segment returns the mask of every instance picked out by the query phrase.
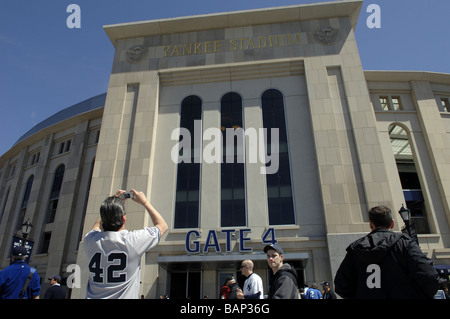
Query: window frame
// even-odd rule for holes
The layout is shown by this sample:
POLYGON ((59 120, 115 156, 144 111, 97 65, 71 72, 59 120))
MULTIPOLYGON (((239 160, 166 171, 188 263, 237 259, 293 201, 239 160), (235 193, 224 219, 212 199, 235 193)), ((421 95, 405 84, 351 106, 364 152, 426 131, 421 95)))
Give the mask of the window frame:
MULTIPOLYGON (((242 145, 242 149, 238 150, 238 144, 233 140, 233 162, 229 163, 230 156, 227 153, 227 129, 243 129, 244 117, 243 99, 241 95, 233 91, 224 94, 220 101, 221 128, 223 137, 222 142, 222 161, 220 169, 221 178, 220 185, 220 223, 221 227, 246 227, 248 222, 246 187, 245 145, 245 138, 243 138, 242 145), (243 156, 243 160, 239 161, 239 156, 243 156), (224 198, 225 193, 228 197, 224 198), (231 214, 228 212, 231 208, 231 214)), ((239 135, 233 135, 233 139, 239 139, 239 135)), ((241 135, 244 136, 243 130, 241 135)))
POLYGON ((261 108, 263 120, 263 126, 266 130, 266 148, 268 148, 271 140, 270 133, 270 128, 278 128, 274 125, 282 126, 283 124, 284 128, 278 127, 279 131, 279 141, 280 145, 279 150, 279 167, 277 172, 273 174, 266 174, 267 201, 269 226, 286 225, 297 225, 297 218, 292 181, 292 171, 289 147, 289 140, 287 127, 286 106, 284 95, 280 90, 271 88, 264 91, 261 95, 261 108), (280 184, 280 169, 288 172, 284 178, 289 177, 289 183, 284 184, 280 184), (281 196, 281 189, 284 193, 287 186, 290 190, 290 196, 281 196), (286 209, 290 209, 289 216, 282 214, 286 209), (278 196, 269 196, 269 192, 275 194, 276 189, 278 196), (275 102, 282 103, 278 105, 274 105, 275 102), (267 118, 270 114, 273 118, 267 118), (280 146, 285 144, 285 148, 280 146), (267 97, 270 93, 270 99, 267 97), (272 109, 268 108, 272 105, 272 109))
POLYGON ((196 95, 189 95, 184 98, 180 105, 180 127, 186 128, 191 133, 191 154, 190 163, 186 163, 182 161, 177 164, 177 174, 175 192, 175 200, 174 211, 173 228, 176 229, 199 228, 200 223, 201 195, 201 161, 198 160, 198 156, 201 156, 201 147, 202 144, 200 140, 200 150, 197 150, 200 154, 196 154, 194 147, 196 145, 192 138, 195 138, 194 131, 194 124, 196 120, 202 121, 203 103, 200 97, 196 95), (187 185, 183 190, 179 188, 181 184, 180 177, 180 169, 186 172, 188 178, 187 185), (198 174, 198 183, 191 188, 191 174, 198 174), (190 194, 198 193, 194 201, 190 194), (185 200, 180 200, 179 196, 183 196, 185 192, 185 200), (191 112, 187 111, 187 107, 191 107, 191 112), (200 108, 194 111, 192 109, 194 107, 200 108), (195 217, 193 221, 188 220, 194 216, 195 217), (189 127, 185 127, 187 123, 189 127), (193 212, 195 209, 196 213, 193 212))

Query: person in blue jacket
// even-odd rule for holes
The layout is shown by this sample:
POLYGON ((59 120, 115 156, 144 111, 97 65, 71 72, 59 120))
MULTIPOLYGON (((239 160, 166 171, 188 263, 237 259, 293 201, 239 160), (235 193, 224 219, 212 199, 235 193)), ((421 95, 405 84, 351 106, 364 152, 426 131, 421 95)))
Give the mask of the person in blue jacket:
POLYGON ((305 294, 306 299, 322 299, 323 297, 323 296, 316 283, 313 283, 310 288, 309 288, 305 294))
POLYGON ((0 271, 0 299, 39 299, 41 289, 40 282, 40 278, 36 270, 36 269, 30 267, 25 261, 28 255, 26 248, 22 246, 18 246, 13 249, 11 265, 0 271), (30 278, 28 285, 22 294, 22 292, 29 276, 30 278))

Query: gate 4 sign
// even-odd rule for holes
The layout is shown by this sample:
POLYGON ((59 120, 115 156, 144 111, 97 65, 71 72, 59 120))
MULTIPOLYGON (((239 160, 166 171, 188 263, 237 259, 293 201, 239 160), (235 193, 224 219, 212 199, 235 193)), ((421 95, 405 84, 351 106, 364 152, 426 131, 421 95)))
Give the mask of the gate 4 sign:
MULTIPOLYGON (((185 249, 187 253, 209 253, 211 248, 212 251, 218 253, 222 252, 219 244, 218 235, 216 230, 209 230, 203 249, 201 249, 200 240, 200 233, 196 230, 191 230, 186 234, 185 243, 185 249)), ((251 238, 247 237, 247 233, 251 233, 251 229, 239 229, 239 252, 252 252, 252 248, 245 246, 246 242, 251 240, 251 238)), ((274 228, 268 228, 261 237, 262 240, 262 244, 276 244, 277 242, 274 228)), ((231 241, 237 231, 234 229, 227 229, 219 231, 225 235, 226 240, 225 243, 225 252, 231 252, 231 241)))

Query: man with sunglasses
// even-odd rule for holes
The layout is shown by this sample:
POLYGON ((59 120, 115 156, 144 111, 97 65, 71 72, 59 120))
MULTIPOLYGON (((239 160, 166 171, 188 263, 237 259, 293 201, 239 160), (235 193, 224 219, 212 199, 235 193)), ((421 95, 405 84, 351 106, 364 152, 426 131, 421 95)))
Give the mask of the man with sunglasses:
POLYGON ((245 282, 243 287, 243 291, 238 292, 238 299, 264 299, 263 286, 262 280, 260 276, 253 271, 254 265, 253 260, 244 260, 241 264, 241 273, 247 278, 245 282))

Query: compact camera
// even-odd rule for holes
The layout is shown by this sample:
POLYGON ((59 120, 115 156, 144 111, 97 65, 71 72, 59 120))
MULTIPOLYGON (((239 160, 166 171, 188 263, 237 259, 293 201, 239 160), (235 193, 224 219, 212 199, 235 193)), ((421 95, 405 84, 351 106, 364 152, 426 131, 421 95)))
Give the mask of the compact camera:
POLYGON ((134 193, 130 191, 124 193, 119 197, 122 199, 134 198, 134 193))

